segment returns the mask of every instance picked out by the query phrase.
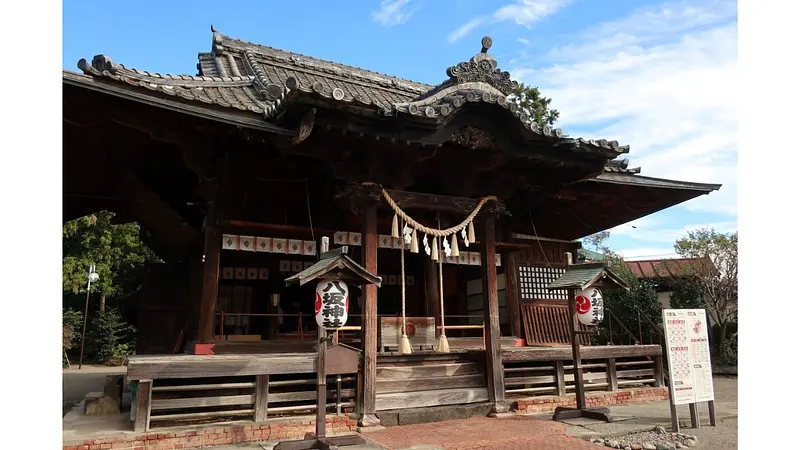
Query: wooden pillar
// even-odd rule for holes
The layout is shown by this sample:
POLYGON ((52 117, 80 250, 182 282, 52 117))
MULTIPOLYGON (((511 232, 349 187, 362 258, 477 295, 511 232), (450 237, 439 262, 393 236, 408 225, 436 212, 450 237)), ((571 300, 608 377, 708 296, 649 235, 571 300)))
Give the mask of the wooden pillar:
POLYGON ((204 233, 205 233, 203 271, 202 280, 198 337, 198 344, 209 344, 213 338, 214 332, 215 305, 218 293, 218 282, 221 246, 222 247, 221 234, 216 222, 216 207, 213 201, 209 203, 204 233))
POLYGON ((268 417, 268 406, 269 384, 269 375, 256 375, 256 395, 254 407, 254 421, 258 423, 266 421, 268 417))
POLYGON ((481 247, 481 259, 483 268, 482 285, 484 303, 483 307, 484 313, 486 349, 487 362, 486 366, 489 396, 492 407, 491 415, 507 413, 509 409, 505 399, 504 375, 501 351, 501 336, 499 324, 499 313, 497 283, 497 275, 495 245, 495 220, 494 216, 488 216, 484 223, 484 234, 481 247))
POLYGON ((586 409, 585 392, 583 381, 583 372, 580 351, 580 338, 576 331, 580 330, 579 326, 576 319, 577 307, 575 300, 575 289, 569 289, 568 301, 569 309, 569 316, 570 338, 573 358, 574 376, 577 409, 582 410, 586 409))
POLYGON ((618 382, 616 368, 616 358, 608 358, 606 361, 606 371, 607 377, 608 389, 613 392, 618 392, 618 382))
POLYGON ((555 368, 556 390, 558 396, 566 396, 566 385, 565 376, 564 361, 560 360, 556 360, 554 364, 555 368))
POLYGON ((143 379, 138 381, 137 395, 135 400, 136 404, 136 408, 134 426, 134 431, 139 433, 149 431, 150 425, 150 411, 152 395, 152 380, 148 379, 143 379))
POLYGON ((506 296, 508 304, 509 314, 509 318, 511 333, 516 338, 520 339, 524 337, 521 328, 521 312, 519 298, 517 263, 516 262, 516 253, 506 253, 503 257, 503 264, 505 272, 506 286, 506 296))
POLYGON ((656 380, 654 384, 655 387, 665 387, 663 359, 661 355, 657 356, 653 357, 653 361, 654 379, 656 380))
MULTIPOLYGON (((377 340, 378 322, 377 299, 377 285, 366 285, 363 292, 364 298, 364 303, 362 329, 362 336, 363 378, 360 406, 361 407, 359 425, 365 427, 379 425, 380 422, 375 413, 377 358, 377 340)), ((378 237, 377 229, 376 206, 372 205, 364 209, 362 219, 362 263, 366 270, 374 274, 378 274, 377 261, 378 237)))
POLYGON ((426 258, 426 284, 425 288, 426 300, 426 316, 430 317, 434 317, 437 324, 439 323, 440 311, 439 288, 439 283, 438 262, 426 258))

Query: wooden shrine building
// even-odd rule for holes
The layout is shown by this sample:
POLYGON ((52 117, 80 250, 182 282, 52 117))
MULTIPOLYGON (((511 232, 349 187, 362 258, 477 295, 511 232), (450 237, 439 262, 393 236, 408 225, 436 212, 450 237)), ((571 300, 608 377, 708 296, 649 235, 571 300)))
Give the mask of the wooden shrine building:
MULTIPOLYGON (((139 381, 136 424, 141 430, 182 420, 241 417, 267 418, 313 410, 313 391, 303 391, 314 373, 314 286, 284 286, 284 279, 316 262, 320 237, 330 236, 333 246, 348 245, 351 257, 383 280, 381 286, 353 290, 349 322, 336 338, 361 351, 359 372, 330 380, 336 412, 353 412, 364 425, 392 421, 390 412, 415 407, 454 404, 481 404, 496 412, 506 411, 514 398, 567 393, 570 383, 565 293, 547 291, 546 285, 566 270, 568 251, 577 259, 578 239, 717 190, 721 186, 646 177, 622 158, 630 149, 614 140, 586 140, 537 123, 508 98, 516 84, 489 53, 492 41, 486 36, 478 53, 448 68, 441 84, 429 85, 234 39, 212 29, 211 51, 198 54, 197 75, 164 75, 127 67, 102 54, 78 63, 80 72, 63 70, 64 162, 64 221, 104 209, 115 212, 118 222, 139 222, 145 242, 166 262, 150 267, 130 304, 138 330, 137 353, 128 366, 128 378, 139 381), (400 267, 401 240, 390 236, 394 213, 382 193, 424 226, 441 230, 459 223, 485 198, 485 205, 474 219, 475 241, 468 247, 461 243, 458 256, 442 256, 441 286, 437 263, 423 252, 406 252, 400 267), (405 288, 406 327, 414 353, 397 353, 402 305, 401 286, 405 288), (450 354, 434 351, 443 324, 450 340, 450 354), (184 396, 190 384, 211 389, 205 397, 184 396)), ((583 376, 598 389, 616 390, 628 385, 661 385, 660 348, 642 345, 637 348, 588 347, 583 356, 605 368, 600 376, 583 376)))

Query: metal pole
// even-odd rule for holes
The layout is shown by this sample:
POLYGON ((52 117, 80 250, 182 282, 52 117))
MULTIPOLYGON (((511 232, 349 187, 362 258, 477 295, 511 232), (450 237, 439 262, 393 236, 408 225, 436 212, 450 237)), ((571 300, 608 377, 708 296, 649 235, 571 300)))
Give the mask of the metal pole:
POLYGON ((85 303, 85 308, 83 328, 80 353, 79 362, 79 371, 82 367, 82 363, 84 352, 85 338, 87 325, 90 294, 91 282, 91 278, 89 278, 87 286, 87 293, 85 303))

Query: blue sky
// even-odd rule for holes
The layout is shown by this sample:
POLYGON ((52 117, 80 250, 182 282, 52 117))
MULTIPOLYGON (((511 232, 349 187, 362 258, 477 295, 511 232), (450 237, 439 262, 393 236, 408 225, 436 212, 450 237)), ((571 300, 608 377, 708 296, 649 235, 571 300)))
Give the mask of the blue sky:
POLYGON ((445 80, 445 68, 478 52, 482 35, 490 35, 495 43, 491 50, 502 69, 510 71, 515 79, 538 86, 562 113, 558 126, 572 136, 613 139, 631 146, 631 167, 642 166, 642 175, 723 184, 720 191, 611 230, 610 246, 628 257, 657 257, 671 255, 673 241, 695 227, 712 226, 720 231, 734 231, 737 226, 737 65, 737 2, 725 0, 697 0, 672 2, 619 0, 394 0, 243 1, 226 3, 197 0, 160 2, 152 7, 105 1, 63 1, 63 68, 77 71, 77 60, 102 53, 127 66, 160 73, 195 74, 197 53, 211 49, 211 23, 225 35, 432 84, 445 80))

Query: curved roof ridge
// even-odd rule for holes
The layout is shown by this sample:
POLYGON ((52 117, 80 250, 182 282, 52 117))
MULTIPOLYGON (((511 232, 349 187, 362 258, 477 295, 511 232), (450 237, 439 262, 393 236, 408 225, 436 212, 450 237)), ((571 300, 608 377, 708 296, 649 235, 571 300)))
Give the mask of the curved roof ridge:
POLYGON ((214 31, 214 50, 216 52, 218 45, 223 52, 226 47, 231 47, 242 51, 248 48, 252 49, 258 56, 274 59, 283 59, 296 64, 304 60, 313 64, 317 63, 318 69, 328 72, 332 72, 337 75, 348 75, 340 71, 347 71, 356 78, 367 78, 374 82, 385 83, 397 89, 403 90, 413 94, 421 95, 436 87, 436 86, 354 66, 301 54, 235 38, 214 31))

